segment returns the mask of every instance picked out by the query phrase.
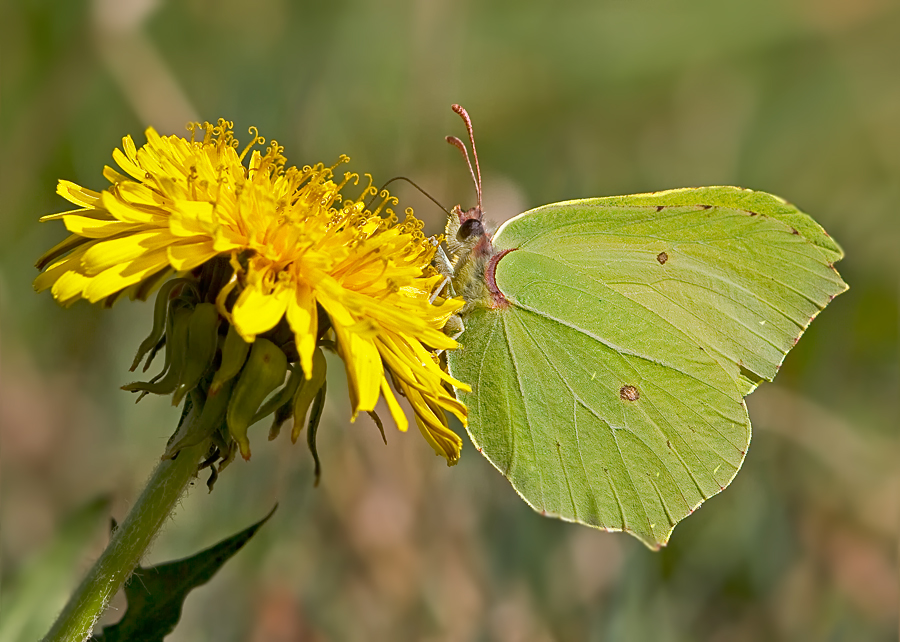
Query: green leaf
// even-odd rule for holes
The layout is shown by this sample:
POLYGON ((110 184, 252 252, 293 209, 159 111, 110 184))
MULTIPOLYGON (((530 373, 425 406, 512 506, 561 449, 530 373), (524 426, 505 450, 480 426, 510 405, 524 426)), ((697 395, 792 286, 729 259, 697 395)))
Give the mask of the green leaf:
POLYGON ((505 223, 493 238, 495 253, 510 250, 496 261, 495 282, 509 305, 481 304, 466 319, 461 349, 448 353, 451 375, 472 385, 472 393, 459 392, 469 409, 470 438, 533 508, 543 513, 605 529, 627 531, 655 549, 668 541, 674 525, 731 482, 744 460, 750 439, 750 424, 743 398, 762 380, 772 380, 786 354, 819 311, 847 287, 831 264, 842 256, 840 248, 810 217, 772 195, 727 186, 558 203, 529 211, 505 223))
POLYGON ((49 544, 19 568, 12 579, 4 584, 0 597, 0 641, 7 642, 18 640, 37 640, 46 632, 53 620, 65 603, 67 596, 79 579, 81 562, 90 539, 96 534, 109 508, 109 498, 101 497, 90 502, 67 518, 49 544))
POLYGON ((262 520, 207 549, 187 558, 147 568, 138 567, 124 586, 128 607, 125 614, 118 623, 105 627, 102 634, 92 637, 97 642, 160 642, 173 631, 180 618, 184 601, 191 590, 208 582, 224 563, 243 547, 256 532, 275 512, 276 506, 262 520))

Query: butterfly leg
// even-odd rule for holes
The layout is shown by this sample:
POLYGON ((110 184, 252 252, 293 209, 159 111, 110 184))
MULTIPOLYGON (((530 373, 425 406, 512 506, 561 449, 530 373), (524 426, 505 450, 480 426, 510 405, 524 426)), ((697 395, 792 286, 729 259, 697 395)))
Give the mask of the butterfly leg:
MULTIPOLYGON (((431 295, 430 300, 431 303, 446 290, 446 295, 450 297, 457 296, 452 281, 452 277, 454 274, 454 266, 441 245, 437 245, 436 252, 432 263, 436 270, 444 277, 440 284, 435 289, 431 295)), ((443 329, 444 334, 455 340, 462 334, 465 328, 461 317, 458 313, 449 317, 443 329)), ((445 351, 438 351, 436 354, 439 356, 445 351)), ((432 243, 436 240, 432 238, 432 243)))
POLYGON ((453 276, 454 272, 454 267, 450 259, 441 245, 435 243, 438 239, 432 238, 432 243, 436 244, 436 250, 435 255, 432 260, 432 264, 439 273, 449 278, 453 276))
MULTIPOLYGON (((462 319, 457 313, 449 317, 443 329, 442 330, 444 334, 455 340, 459 338, 463 333, 465 329, 462 319)), ((441 357, 447 350, 437 350, 435 352, 436 356, 441 357)))
MULTIPOLYGON (((454 273, 454 269, 450 260, 442 246, 438 245, 432 263, 435 268, 444 278, 440 284, 434 291, 431 296, 430 300, 431 304, 446 288, 448 297, 454 297, 456 294, 452 284, 452 277, 454 273)), ((432 238, 432 243, 436 240, 432 238)))
POLYGON ((465 327, 460 316, 455 314, 448 318, 447 322, 442 331, 450 337, 450 338, 455 340, 464 333, 465 327))
POLYGON ((450 287, 452 291, 452 286, 450 278, 446 276, 444 276, 440 284, 436 287, 432 293, 429 298, 429 303, 433 304, 436 299, 444 291, 445 285, 450 287))

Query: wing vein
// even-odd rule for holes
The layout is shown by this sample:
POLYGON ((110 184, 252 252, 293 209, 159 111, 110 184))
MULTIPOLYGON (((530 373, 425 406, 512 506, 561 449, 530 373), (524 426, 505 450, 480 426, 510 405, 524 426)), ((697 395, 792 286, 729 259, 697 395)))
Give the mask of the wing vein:
MULTIPOLYGON (((529 415, 529 409, 528 405, 525 401, 526 398, 523 387, 519 367, 519 363, 513 350, 509 335, 509 329, 507 323, 507 317, 503 316, 503 321, 504 335, 506 339, 507 348, 514 365, 518 389, 523 401, 523 406, 526 419, 526 426, 531 440, 535 455, 538 453, 529 415)), ((545 494, 543 473, 540 466, 537 466, 539 483, 541 492, 542 509, 545 509, 547 504, 545 494)))
MULTIPOLYGON (((649 513, 636 485, 618 440, 615 428, 584 401, 575 391, 555 363, 551 360, 549 355, 535 339, 525 324, 520 324, 526 333, 556 373, 574 399, 577 401, 602 422, 608 426, 612 437, 635 495, 640 503, 648 528, 650 524, 649 513)), ((654 451, 644 439, 633 431, 629 429, 629 433, 633 435, 639 440, 652 452, 654 451)), ((663 466, 671 474, 664 462, 661 462, 663 466)), ((633 367, 625 361, 627 366, 634 371, 633 367)), ((585 478, 589 485, 591 485, 586 473, 585 478)), ((568 483, 568 478, 564 469, 564 475, 568 483)), ((571 356, 569 352, 563 347, 564 351, 571 356)), ((648 529, 652 536, 652 527, 648 529)), ((607 370, 614 374, 611 370, 607 366, 607 370)))

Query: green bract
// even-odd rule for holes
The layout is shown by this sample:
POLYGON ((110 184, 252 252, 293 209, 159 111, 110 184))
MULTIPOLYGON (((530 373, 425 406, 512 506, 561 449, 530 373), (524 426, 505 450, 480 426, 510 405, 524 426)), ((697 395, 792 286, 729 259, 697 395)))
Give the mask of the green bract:
POLYGON ((847 287, 832 265, 843 256, 840 248, 810 217, 774 195, 731 187, 714 187, 557 203, 531 210, 505 223, 492 238, 493 254, 485 269, 485 284, 497 283, 493 296, 483 296, 465 317, 460 349, 447 353, 451 376, 471 384, 472 392, 458 392, 469 409, 468 433, 475 444, 537 512, 598 527, 629 532, 654 549, 668 542, 673 526, 730 483, 744 460, 750 440, 750 423, 743 399, 763 380, 772 380, 787 353, 820 310, 847 287))

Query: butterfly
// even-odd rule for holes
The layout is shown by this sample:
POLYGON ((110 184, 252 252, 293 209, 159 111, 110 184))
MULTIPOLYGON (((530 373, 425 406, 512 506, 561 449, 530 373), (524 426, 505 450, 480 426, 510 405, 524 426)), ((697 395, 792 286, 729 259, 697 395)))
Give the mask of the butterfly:
POLYGON ((463 142, 449 135, 446 139, 463 152, 476 188, 477 206, 465 211, 457 205, 447 219, 446 250, 438 266, 467 303, 450 327, 456 327, 460 346, 446 355, 450 375, 471 385, 471 391, 456 391, 469 410, 467 431, 474 445, 509 481, 526 503, 542 514, 603 529, 630 533, 655 550, 667 543, 676 524, 730 484, 746 457, 752 431, 744 398, 763 381, 772 381, 784 358, 817 314, 847 286, 833 266, 844 254, 838 245, 813 219, 779 197, 738 187, 705 187, 553 203, 519 214, 490 235, 483 219, 481 177, 471 120, 464 108, 452 106, 465 122, 475 162, 474 169, 463 142))

